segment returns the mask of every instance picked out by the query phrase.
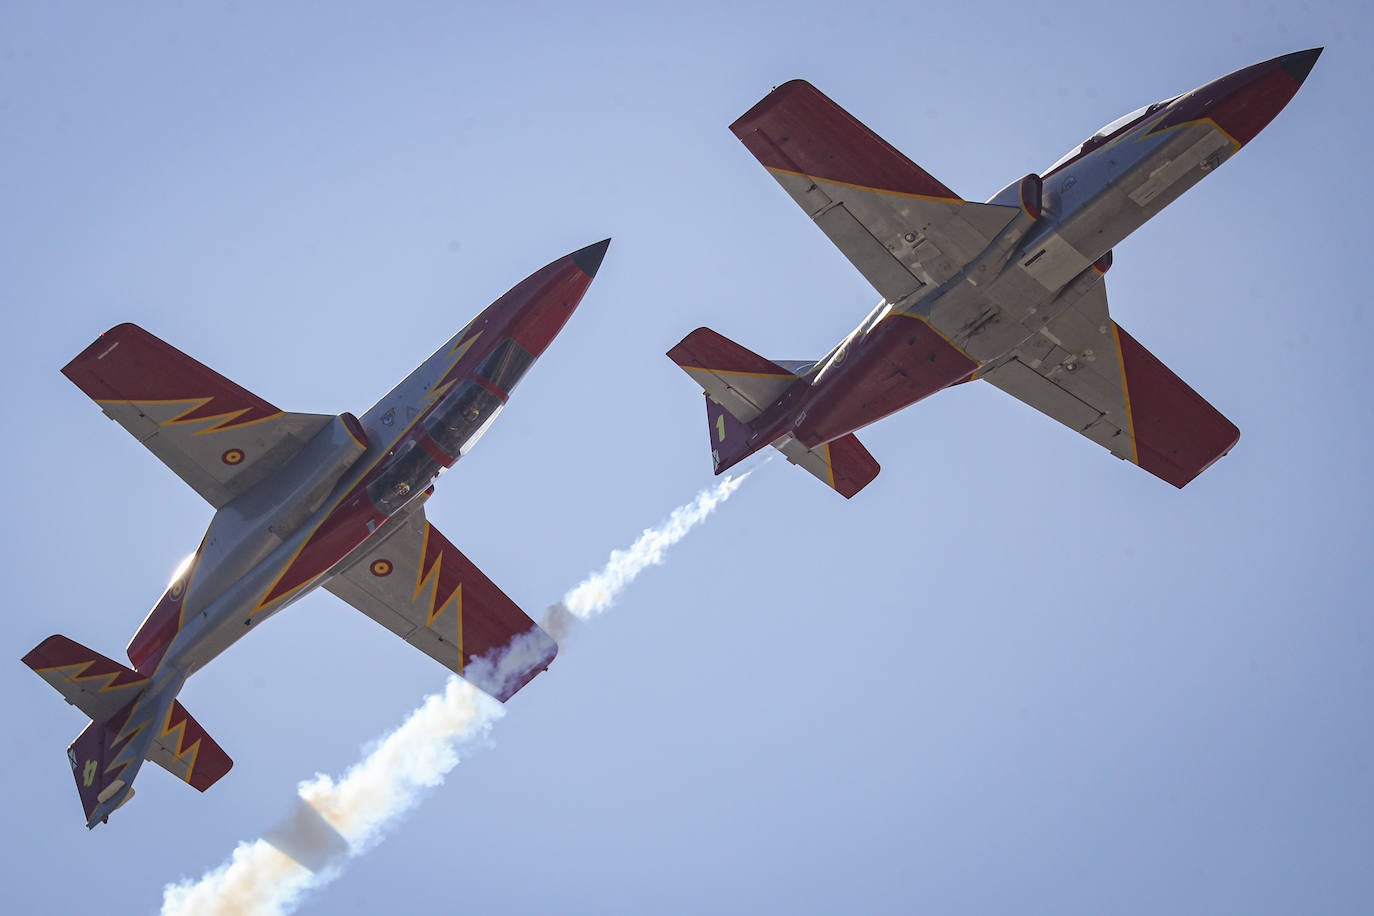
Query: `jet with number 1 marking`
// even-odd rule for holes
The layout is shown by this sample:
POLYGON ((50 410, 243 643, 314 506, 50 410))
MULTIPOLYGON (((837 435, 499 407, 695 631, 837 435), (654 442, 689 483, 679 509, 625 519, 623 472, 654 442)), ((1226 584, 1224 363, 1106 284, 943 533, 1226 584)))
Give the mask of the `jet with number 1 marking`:
POLYGON ((63 373, 217 510, 199 547, 176 574, 127 647, 130 668, 57 634, 43 641, 22 660, 92 720, 67 751, 90 829, 131 798, 133 780, 146 758, 203 791, 227 773, 233 762, 176 699, 188 677, 267 619, 320 585, 503 703, 550 663, 558 650, 554 641, 425 518, 424 504, 438 475, 468 453, 501 412, 516 384, 557 335, 586 292, 610 243, 608 239, 552 262, 504 294, 362 416, 286 413, 133 324, 123 324, 102 335, 63 369, 63 373))
POLYGON ((689 334, 667 354, 705 390, 716 474, 770 444, 848 498, 877 476, 879 465, 853 435, 854 431, 949 386, 980 378, 1176 487, 1184 487, 1238 441, 1238 429, 1110 318, 1103 279, 1116 245, 1250 142, 1294 96, 1321 52, 1316 48, 1265 61, 1123 116, 1103 127, 1040 175, 1026 175, 983 204, 964 200, 812 86, 798 79, 776 89, 730 126, 737 137, 884 298, 870 315, 823 358, 809 361, 771 361, 704 327, 689 334))

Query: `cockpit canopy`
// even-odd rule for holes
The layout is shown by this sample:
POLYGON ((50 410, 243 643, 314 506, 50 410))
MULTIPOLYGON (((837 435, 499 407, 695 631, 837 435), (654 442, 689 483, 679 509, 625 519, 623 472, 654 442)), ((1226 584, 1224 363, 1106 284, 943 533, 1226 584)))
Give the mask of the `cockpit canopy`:
MULTIPOLYGON (((505 399, 489 389, 494 388, 508 395, 534 360, 533 356, 508 337, 495 347, 476 369, 476 375, 490 384, 484 385, 473 379, 460 380, 423 420, 423 427, 430 440, 445 454, 456 460, 471 449, 487 430, 504 407, 505 399)), ((387 514, 392 514, 430 484, 444 466, 415 441, 411 440, 401 446, 384 471, 368 486, 368 494, 374 505, 387 514)))
POLYGON ((520 379, 534 361, 534 356, 509 337, 499 343, 477 368, 477 375, 489 381, 496 387, 508 394, 513 390, 520 379))
POLYGON ((1166 99, 1137 109, 1110 122, 1102 127, 1077 147, 1069 151, 1045 171, 1045 175, 1051 174, 1077 158, 1091 152, 1173 102, 1177 97, 1166 99))

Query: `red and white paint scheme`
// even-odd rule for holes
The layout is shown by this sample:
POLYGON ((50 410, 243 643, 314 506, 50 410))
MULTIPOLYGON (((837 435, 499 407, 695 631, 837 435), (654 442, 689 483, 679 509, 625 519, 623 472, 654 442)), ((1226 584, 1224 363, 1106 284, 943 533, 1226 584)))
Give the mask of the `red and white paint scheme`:
POLYGON ((876 309, 826 356, 814 361, 770 361, 706 328, 693 331, 667 354, 705 390, 716 474, 769 444, 849 498, 875 478, 880 468, 852 432, 947 387, 981 378, 1176 487, 1184 487, 1237 443, 1238 429, 1109 317, 1104 280, 1116 245, 1252 140, 1296 94, 1322 51, 1315 48, 1266 61, 1116 119, 1076 146, 1044 173, 1015 180, 985 204, 965 201, 808 83, 796 79, 777 88, 730 126, 737 137, 883 297, 876 309))
POLYGON ((425 518, 424 506, 436 477, 470 450, 499 415, 522 376, 553 340, 578 305, 602 262, 609 239, 549 263, 495 301, 362 416, 285 413, 132 323, 108 330, 64 368, 63 373, 217 510, 198 548, 174 578, 126 647, 131 669, 58 634, 43 641, 22 660, 93 720, 67 751, 89 827, 94 827, 133 796, 132 781, 147 758, 203 791, 228 772, 233 762, 175 698, 188 677, 266 619, 320 585, 503 703, 549 664, 558 650, 554 641, 425 518))

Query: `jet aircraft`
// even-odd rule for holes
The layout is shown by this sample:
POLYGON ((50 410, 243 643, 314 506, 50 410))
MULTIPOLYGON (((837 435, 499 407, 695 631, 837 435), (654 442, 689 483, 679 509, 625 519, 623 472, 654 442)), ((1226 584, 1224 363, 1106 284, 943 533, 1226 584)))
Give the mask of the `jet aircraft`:
POLYGON ((1252 140, 1294 96, 1321 52, 1320 47, 1265 61, 1118 118, 1091 135, 1045 171, 1014 181, 985 203, 965 201, 812 86, 799 79, 778 87, 730 126, 731 130, 883 297, 860 325, 818 361, 771 361, 705 327, 691 332, 667 354, 705 390, 713 463, 718 475, 769 443, 848 499, 874 479, 880 468, 853 431, 949 386, 980 378, 1180 489, 1238 442, 1238 429, 1109 317, 1104 281, 1116 245, 1252 140))
POLYGON ((63 373, 217 510, 200 545, 171 581, 127 646, 130 668, 58 634, 43 641, 22 659, 92 720, 67 751, 89 828, 104 821, 133 795, 132 782, 147 759, 203 791, 227 773, 233 761, 175 698, 189 676, 261 623, 320 585, 503 703, 549 665, 558 650, 554 641, 426 519, 424 505, 436 477, 470 451, 503 409, 516 384, 566 323, 595 275, 609 243, 606 239, 539 269, 488 307, 362 416, 286 413, 133 324, 122 324, 103 334, 64 368, 63 373))

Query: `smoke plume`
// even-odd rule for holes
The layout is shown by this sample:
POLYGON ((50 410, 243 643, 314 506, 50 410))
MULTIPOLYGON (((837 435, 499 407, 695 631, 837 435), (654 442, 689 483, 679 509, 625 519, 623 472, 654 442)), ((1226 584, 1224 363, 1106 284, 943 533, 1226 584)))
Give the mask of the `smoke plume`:
MULTIPOLYGON (((321 774, 299 785, 297 806, 290 816, 255 840, 238 844, 228 861, 194 881, 187 880, 164 887, 163 916, 191 914, 282 914, 291 912, 307 892, 325 885, 341 874, 348 860, 369 850, 429 789, 440 784, 463 757, 489 744, 489 730, 505 713, 500 703, 456 677, 451 676, 442 692, 427 696, 399 727, 384 737, 339 779, 321 774)), ((561 643, 572 623, 599 615, 614 605, 621 592, 648 566, 662 564, 666 552, 735 492, 748 472, 725 479, 674 511, 660 527, 647 529, 628 549, 613 551, 605 567, 569 590, 561 601, 549 608, 542 627, 561 643)), ((480 661, 483 684, 500 684, 517 674, 528 660, 521 635, 480 661)))

